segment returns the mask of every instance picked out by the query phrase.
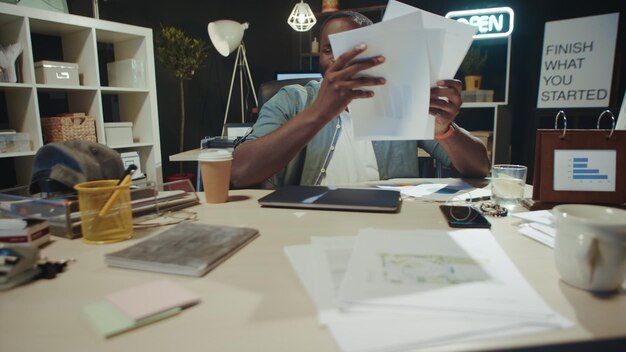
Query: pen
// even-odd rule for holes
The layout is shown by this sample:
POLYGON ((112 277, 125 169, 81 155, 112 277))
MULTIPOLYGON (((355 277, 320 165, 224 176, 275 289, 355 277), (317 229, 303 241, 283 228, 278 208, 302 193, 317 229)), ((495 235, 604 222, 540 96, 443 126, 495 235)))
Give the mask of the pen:
MULTIPOLYGON (((108 213, 115 202, 121 193, 121 189, 115 189, 104 205, 97 216, 102 217, 108 213)), ((129 185, 132 181, 132 174, 137 170, 137 166, 131 163, 125 171, 124 176, 118 181, 117 186, 125 186, 129 185)))
POLYGON ((476 202, 486 200, 490 200, 491 198, 491 196, 481 196, 483 197, 470 198, 469 201, 474 202, 476 202))

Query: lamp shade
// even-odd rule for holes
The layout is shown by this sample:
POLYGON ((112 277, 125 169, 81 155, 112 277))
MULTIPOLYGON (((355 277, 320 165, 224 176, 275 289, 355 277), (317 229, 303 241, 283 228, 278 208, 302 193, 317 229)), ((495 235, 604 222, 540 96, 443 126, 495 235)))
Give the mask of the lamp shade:
POLYGON ((244 30, 248 28, 249 24, 247 23, 241 23, 231 20, 220 20, 208 23, 208 33, 211 41, 215 48, 222 56, 226 57, 236 49, 242 41, 244 30))
POLYGON ((293 29, 300 32, 304 32, 309 30, 315 25, 317 21, 309 5, 302 0, 301 2, 295 5, 289 17, 287 22, 293 29))

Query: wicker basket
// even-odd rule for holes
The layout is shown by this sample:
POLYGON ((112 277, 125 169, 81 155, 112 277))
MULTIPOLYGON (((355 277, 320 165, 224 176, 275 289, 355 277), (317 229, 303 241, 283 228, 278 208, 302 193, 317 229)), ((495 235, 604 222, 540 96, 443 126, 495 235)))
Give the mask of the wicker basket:
POLYGON ((60 116, 41 118, 45 144, 46 143, 73 140, 82 140, 94 142, 97 142, 95 119, 90 116, 85 116, 85 114, 69 114, 66 116, 60 116))

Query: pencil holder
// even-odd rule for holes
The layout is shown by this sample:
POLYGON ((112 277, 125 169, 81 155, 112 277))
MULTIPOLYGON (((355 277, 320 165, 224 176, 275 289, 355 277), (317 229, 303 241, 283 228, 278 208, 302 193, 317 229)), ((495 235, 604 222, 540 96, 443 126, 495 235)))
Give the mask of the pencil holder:
POLYGON ((81 183, 76 185, 75 188, 78 192, 79 205, 83 242, 93 244, 103 244, 117 242, 131 238, 133 234, 132 213, 130 198, 130 185, 118 185, 118 180, 101 180, 81 183))

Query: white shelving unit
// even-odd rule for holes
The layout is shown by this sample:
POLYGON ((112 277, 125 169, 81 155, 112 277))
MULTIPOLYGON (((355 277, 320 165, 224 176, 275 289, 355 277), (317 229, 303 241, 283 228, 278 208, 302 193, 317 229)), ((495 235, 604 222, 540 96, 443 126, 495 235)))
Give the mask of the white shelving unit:
MULTIPOLYGON (((30 134, 31 152, 0 153, 0 158, 9 158, 14 161, 17 186, 29 184, 33 156, 44 143, 40 120, 44 102, 40 101, 40 95, 61 93, 65 97, 69 112, 84 112, 95 118, 98 143, 107 144, 103 122, 111 122, 112 116, 106 116, 102 101, 112 97, 117 101, 119 120, 123 122, 132 122, 133 143, 126 145, 108 145, 119 152, 137 151, 141 160, 141 168, 149 180, 162 183, 162 171, 154 61, 153 38, 151 29, 84 17, 0 3, 0 44, 5 45, 20 42, 24 48, 21 57, 21 72, 17 83, 0 82, 0 94, 4 94, 9 128, 30 134), (37 83, 35 78, 33 37, 39 35, 52 37, 61 43, 62 61, 79 63, 80 86, 49 85, 37 83), (103 85, 107 77, 100 77, 100 67, 106 67, 107 58, 99 56, 99 45, 113 48, 114 60, 135 59, 144 63, 145 88, 115 87, 103 85)), ((0 105, 0 114, 4 113, 0 105)))
MULTIPOLYGON (((484 43, 494 42, 500 46, 500 50, 506 51, 503 56, 504 62, 504 73, 502 77, 503 80, 501 89, 503 90, 502 95, 497 95, 499 99, 494 98, 494 102, 464 102, 462 106, 462 110, 478 109, 483 108, 491 111, 488 117, 492 119, 492 128, 489 130, 493 133, 490 153, 492 165, 510 162, 510 139, 511 117, 506 107, 508 104, 510 67, 511 57, 511 36, 504 38, 475 40, 474 45, 484 45, 484 43)), ((472 121, 465 121, 462 127, 472 131, 472 121)))

